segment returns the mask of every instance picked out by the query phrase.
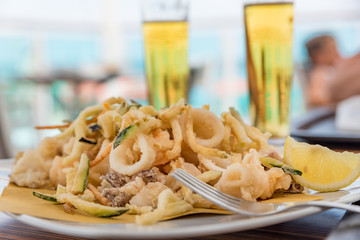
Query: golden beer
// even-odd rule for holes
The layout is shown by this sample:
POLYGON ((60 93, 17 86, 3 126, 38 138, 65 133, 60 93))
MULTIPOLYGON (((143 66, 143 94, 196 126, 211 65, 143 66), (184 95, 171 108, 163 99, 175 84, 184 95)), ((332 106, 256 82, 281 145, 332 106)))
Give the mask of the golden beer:
POLYGON ((250 95, 250 112, 252 124, 263 131, 270 132, 274 138, 282 138, 289 134, 289 125, 290 95, 293 72, 292 50, 293 16, 293 3, 266 3, 245 5, 246 47, 247 45, 247 63, 248 79, 250 95))
POLYGON ((175 103, 182 98, 187 99, 187 83, 189 75, 188 56, 188 22, 184 21, 171 21, 167 22, 144 22, 143 26, 145 46, 145 60, 146 76, 148 88, 148 97, 151 105, 158 109, 175 103))

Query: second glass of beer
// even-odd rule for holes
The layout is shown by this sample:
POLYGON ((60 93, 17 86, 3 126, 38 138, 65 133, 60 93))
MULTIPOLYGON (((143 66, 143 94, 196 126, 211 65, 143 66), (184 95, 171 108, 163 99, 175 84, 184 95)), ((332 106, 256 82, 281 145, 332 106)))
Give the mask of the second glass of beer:
POLYGON ((188 13, 188 0, 142 0, 143 22, 143 31, 145 47, 145 64, 149 103, 157 109, 169 106, 181 99, 187 100, 187 84, 189 76, 188 53, 188 23, 187 19, 188 13))
POLYGON ((246 36, 247 62, 248 81, 250 94, 250 113, 252 124, 264 132, 268 132, 272 134, 272 138, 284 139, 289 133, 289 128, 290 96, 293 73, 292 45, 293 41, 293 1, 266 1, 248 1, 245 5, 244 9, 246 36))

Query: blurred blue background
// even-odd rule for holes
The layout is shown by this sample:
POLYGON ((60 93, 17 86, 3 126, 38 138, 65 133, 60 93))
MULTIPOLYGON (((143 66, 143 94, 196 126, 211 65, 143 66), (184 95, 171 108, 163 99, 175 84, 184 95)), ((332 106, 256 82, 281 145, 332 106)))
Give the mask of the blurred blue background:
MULTIPOLYGON (((58 124, 63 120, 72 120, 84 106, 98 102, 111 96, 120 96, 146 102, 146 90, 143 60, 144 56, 141 24, 140 1, 112 0, 51 0, 0 0, 0 117, 2 141, 8 156, 13 156, 16 151, 34 147, 40 138, 57 133, 53 131, 36 131, 32 126, 58 124)), ((210 104, 211 109, 217 113, 224 111, 230 106, 235 106, 247 120, 248 114, 248 94, 246 76, 246 57, 243 18, 243 2, 238 0, 191 0, 189 19, 190 24, 189 41, 189 56, 192 73, 192 86, 190 92, 190 103, 196 106, 210 104)), ((294 48, 293 52, 295 64, 294 82, 292 92, 292 118, 298 117, 307 111, 302 87, 306 81, 306 68, 308 60, 305 43, 310 38, 320 34, 331 34, 336 38, 342 56, 350 56, 360 51, 360 1, 354 0, 303 0, 295 1, 294 48)))

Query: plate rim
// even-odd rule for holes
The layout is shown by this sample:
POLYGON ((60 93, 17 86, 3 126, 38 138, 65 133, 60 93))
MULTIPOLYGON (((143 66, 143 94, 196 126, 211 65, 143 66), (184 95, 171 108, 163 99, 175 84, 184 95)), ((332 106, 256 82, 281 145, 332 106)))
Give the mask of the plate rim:
MULTIPOLYGON (((297 219, 319 213, 324 210, 319 207, 307 207, 300 209, 295 209, 288 212, 284 212, 272 215, 257 217, 252 217, 223 222, 215 221, 212 223, 199 226, 177 226, 173 228, 154 228, 154 225, 146 226, 140 226, 133 223, 128 224, 134 227, 132 231, 126 231, 126 229, 120 229, 118 225, 128 225, 126 224, 103 224, 84 223, 74 224, 73 222, 69 222, 40 218, 22 214, 16 214, 5 212, 5 214, 21 222, 41 229, 47 231, 70 236, 92 238, 94 239, 99 237, 115 239, 163 239, 174 238, 197 237, 237 232, 255 229, 273 225, 297 219), (109 227, 107 228, 102 228, 104 225, 109 227), (94 226, 100 227, 96 229, 94 226), (111 229, 113 231, 107 231, 111 229)), ((185 221, 189 221, 189 219, 179 218, 180 219, 169 220, 163 223, 168 223, 175 222, 179 220, 185 221)), ((227 215, 228 217, 237 215, 227 215)), ((204 217, 199 217, 196 219, 200 219, 204 217)), ((215 217, 219 215, 214 215, 215 217)), ((227 217, 223 215, 222 217, 227 217)))

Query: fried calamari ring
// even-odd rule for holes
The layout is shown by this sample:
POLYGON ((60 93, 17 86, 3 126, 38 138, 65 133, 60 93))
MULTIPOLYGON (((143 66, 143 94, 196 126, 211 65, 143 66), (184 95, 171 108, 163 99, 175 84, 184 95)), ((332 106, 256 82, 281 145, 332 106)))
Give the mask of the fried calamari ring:
POLYGON ((170 120, 170 124, 172 129, 174 140, 174 147, 170 150, 166 152, 166 157, 169 159, 174 159, 180 155, 181 151, 181 146, 183 138, 181 129, 178 118, 177 117, 170 120))
POLYGON ((109 160, 110 164, 110 168, 119 173, 130 176, 138 172, 149 169, 152 165, 155 160, 155 151, 149 143, 146 137, 143 133, 139 133, 136 138, 137 145, 134 145, 135 139, 129 139, 114 149, 111 150, 109 160))
MULTIPOLYGON (((198 143, 197 140, 196 136, 194 132, 194 127, 192 113, 193 112, 190 105, 188 105, 185 109, 186 112, 185 125, 186 140, 187 140, 190 147, 194 152, 210 156, 217 156, 222 158, 226 158, 228 157, 227 153, 218 149, 214 148, 207 147, 198 143)), ((221 134, 221 132, 217 134, 214 134, 214 138, 213 138, 207 142, 211 144, 212 145, 216 143, 216 145, 220 143, 223 137, 224 132, 223 126, 221 121, 219 120, 222 126, 222 135, 221 138, 217 135, 221 134)), ((204 111, 208 111, 203 109, 202 109, 204 111)), ((214 126, 215 124, 211 125, 214 126)), ((206 116, 203 117, 206 118, 206 116)))

